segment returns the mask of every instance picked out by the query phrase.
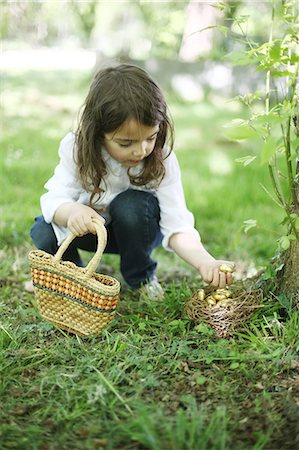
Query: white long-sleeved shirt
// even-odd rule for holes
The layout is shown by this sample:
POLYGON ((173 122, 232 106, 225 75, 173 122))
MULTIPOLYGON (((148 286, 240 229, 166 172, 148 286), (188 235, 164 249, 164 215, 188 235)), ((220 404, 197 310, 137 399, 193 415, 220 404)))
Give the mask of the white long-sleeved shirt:
MULTIPOLYGON (((151 189, 131 184, 127 172, 127 168, 112 158, 106 150, 102 147, 102 155, 107 167, 107 173, 102 181, 101 186, 105 191, 95 204, 95 208, 105 210, 101 215, 106 219, 106 223, 110 223, 109 206, 112 200, 120 193, 130 188, 150 192, 158 198, 160 210, 160 227, 163 237, 162 246, 171 252, 168 242, 173 233, 184 232, 192 232, 200 239, 198 232, 194 227, 194 218, 192 214, 187 208, 182 185, 179 164, 173 151, 165 160, 165 175, 158 188, 151 189)), ((55 169, 54 174, 45 185, 47 192, 41 196, 41 208, 45 221, 52 224, 59 246, 69 233, 68 229, 53 222, 54 215, 58 207, 64 203, 75 202, 88 205, 91 193, 84 190, 78 177, 77 167, 74 159, 75 145, 75 137, 73 133, 68 133, 60 144, 59 151, 60 161, 55 169)), ((131 170, 131 174, 136 174, 143 168, 143 161, 131 170)))

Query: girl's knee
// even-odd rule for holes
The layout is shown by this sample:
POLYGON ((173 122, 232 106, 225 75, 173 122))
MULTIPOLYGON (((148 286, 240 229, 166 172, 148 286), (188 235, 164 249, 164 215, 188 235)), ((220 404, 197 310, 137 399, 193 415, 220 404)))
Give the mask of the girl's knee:
POLYGON ((110 213, 113 220, 117 219, 129 224, 139 223, 145 219, 153 219, 151 218, 159 219, 159 213, 160 215, 158 200, 154 195, 148 192, 130 189, 120 194, 111 202, 110 209, 110 213))
POLYGON ((53 229, 51 224, 46 223, 42 215, 36 218, 34 223, 30 231, 30 235, 34 244, 38 249, 46 251, 53 254, 57 249, 57 240, 53 229))

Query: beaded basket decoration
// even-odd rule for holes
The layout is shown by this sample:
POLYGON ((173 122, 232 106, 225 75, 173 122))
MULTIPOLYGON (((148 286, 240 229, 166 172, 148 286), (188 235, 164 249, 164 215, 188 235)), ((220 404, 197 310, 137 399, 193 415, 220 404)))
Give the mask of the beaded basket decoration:
POLYGON ((86 336, 98 333, 113 320, 119 299, 120 283, 113 277, 95 273, 98 264, 105 248, 107 239, 107 233, 103 224, 94 218, 93 222, 96 229, 98 240, 98 245, 96 253, 85 268, 81 268, 70 262, 61 260, 62 256, 75 237, 73 234, 69 235, 60 247, 54 256, 40 250, 34 250, 29 253, 29 261, 38 309, 42 317, 62 329, 75 334, 86 336))
MULTIPOLYGON (((256 289, 245 286, 240 283, 230 287, 231 291, 231 297, 224 302, 223 306, 220 302, 214 305, 210 305, 202 299, 199 291, 195 292, 192 297, 186 302, 185 311, 188 317, 196 323, 204 322, 210 325, 215 331, 217 337, 226 338, 232 336, 250 317, 256 309, 262 307, 263 293, 261 289, 256 289)), ((205 290, 205 296, 208 297, 214 289, 208 286, 205 290)))

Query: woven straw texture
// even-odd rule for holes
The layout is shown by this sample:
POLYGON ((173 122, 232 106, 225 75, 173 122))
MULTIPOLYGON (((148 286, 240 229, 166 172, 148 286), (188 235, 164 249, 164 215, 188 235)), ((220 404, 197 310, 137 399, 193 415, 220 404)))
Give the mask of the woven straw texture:
MULTIPOLYGON (((197 291, 194 293, 191 299, 186 302, 185 309, 186 313, 190 319, 197 323, 204 322, 210 325, 215 331, 217 336, 224 338, 229 337, 241 327, 250 317, 256 309, 262 307, 263 295, 263 291, 260 289, 247 288, 243 286, 237 286, 229 289, 233 292, 232 293, 231 297, 225 306, 218 305, 210 306, 203 300, 199 300, 197 291)), ((207 296, 213 291, 213 288, 209 287, 204 289, 207 296)))
POLYGON ((97 251, 89 263, 85 268, 81 268, 70 262, 60 260, 63 254, 74 238, 74 235, 68 236, 54 256, 40 250, 34 250, 29 253, 29 261, 38 309, 41 315, 46 319, 62 329, 82 336, 86 336, 98 333, 113 320, 119 299, 120 283, 113 277, 95 273, 105 247, 107 239, 107 233, 105 227, 100 221, 95 219, 93 222, 97 231, 98 243, 97 251))

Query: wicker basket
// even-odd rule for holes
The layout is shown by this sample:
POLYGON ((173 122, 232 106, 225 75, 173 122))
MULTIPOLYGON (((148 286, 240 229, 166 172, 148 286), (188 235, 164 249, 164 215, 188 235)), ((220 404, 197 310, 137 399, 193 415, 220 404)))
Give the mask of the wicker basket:
MULTIPOLYGON (((211 306, 204 301, 199 299, 197 291, 194 293, 191 299, 186 302, 185 309, 188 317, 196 323, 204 322, 210 325, 215 330, 217 337, 229 337, 241 327, 250 317, 256 309, 262 307, 263 293, 262 289, 255 289, 251 287, 246 287, 241 284, 229 288, 232 292, 231 298, 224 307, 218 304, 211 306)), ((206 296, 210 295, 214 288, 208 287, 205 290, 206 296)))
POLYGON ((67 237, 54 256, 40 250, 34 250, 29 253, 29 261, 37 304, 40 315, 62 329, 78 335, 85 336, 98 333, 113 320, 117 304, 119 299, 120 283, 112 277, 95 273, 105 247, 107 239, 107 233, 105 227, 100 221, 95 219, 93 222, 96 229, 98 240, 98 247, 96 253, 85 268, 80 268, 73 263, 61 260, 62 256, 75 237, 72 233, 67 237))

